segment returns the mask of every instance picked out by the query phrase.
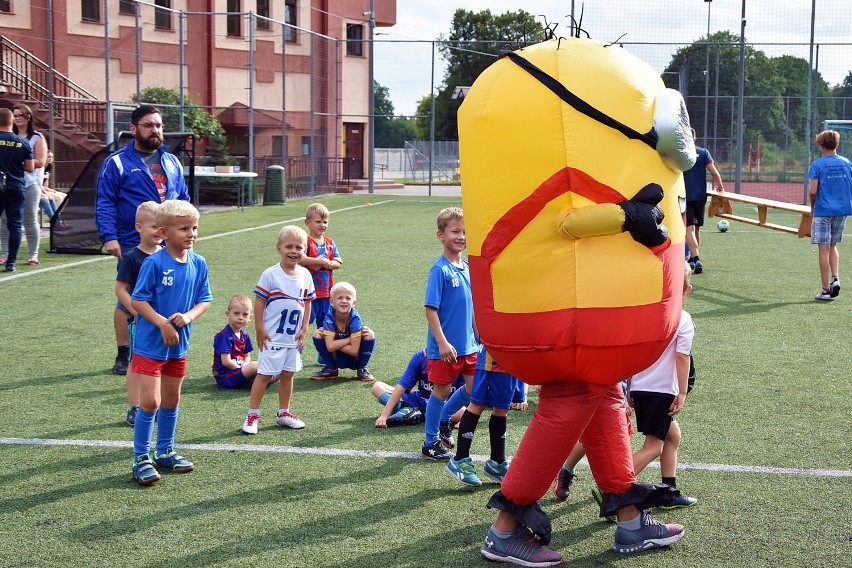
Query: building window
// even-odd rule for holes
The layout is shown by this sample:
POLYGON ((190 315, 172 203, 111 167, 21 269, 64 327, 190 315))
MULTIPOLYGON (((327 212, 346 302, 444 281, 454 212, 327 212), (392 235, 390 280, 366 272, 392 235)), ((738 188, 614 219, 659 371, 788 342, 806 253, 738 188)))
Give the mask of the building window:
POLYGON ((0 12, 5 13, 10 13, 12 12, 11 7, 11 0, 0 0, 0 12))
POLYGON ((347 38, 346 51, 347 55, 359 56, 363 56, 363 44, 364 28, 363 24, 347 24, 346 32, 347 38))
MULTIPOLYGON (((172 30, 172 15, 171 11, 157 8, 155 11, 155 29, 164 30, 172 30)), ((155 5, 162 8, 171 8, 171 0, 155 0, 155 5)))
POLYGON ((312 156, 311 147, 311 136, 302 136, 301 139, 301 156, 312 156))
MULTIPOLYGON (((284 9, 285 9, 284 20, 286 24, 298 25, 297 18, 297 11, 296 0, 285 0, 285 4, 284 9)), ((285 25, 284 32, 284 39, 288 42, 296 42, 297 38, 296 29, 285 25)))
POLYGON ((227 0, 227 36, 232 37, 242 37, 242 27, 241 0, 227 0))
POLYGON ((272 140, 272 156, 277 157, 282 155, 282 141, 285 139, 279 135, 273 135, 272 140))
POLYGON ((270 18, 270 11, 269 0, 257 0, 257 8, 256 13, 258 17, 256 26, 258 30, 270 30, 270 21, 264 18, 270 18))
POLYGON ((81 0, 81 11, 82 21, 100 22, 100 8, 101 2, 98 0, 81 0))
POLYGON ((129 15, 135 15, 135 2, 132 0, 119 0, 119 13, 129 15))

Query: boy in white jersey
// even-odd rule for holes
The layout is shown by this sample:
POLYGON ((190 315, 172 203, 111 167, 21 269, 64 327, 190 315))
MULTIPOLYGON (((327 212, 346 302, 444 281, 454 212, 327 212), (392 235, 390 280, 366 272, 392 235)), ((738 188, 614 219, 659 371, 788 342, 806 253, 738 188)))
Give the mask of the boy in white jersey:
POLYGON ((305 253, 307 242, 307 233, 297 226, 289 225, 279 230, 277 246, 281 261, 264 271, 255 289, 255 311, 256 341, 259 351, 257 375, 252 385, 249 411, 241 429, 245 434, 257 434, 260 417, 260 406, 267 387, 274 376, 280 373, 279 390, 279 408, 277 416, 277 425, 294 429, 302 429, 306 424, 290 411, 294 374, 302 369, 301 351, 308 328, 312 301, 316 295, 311 273, 299 264, 305 253))

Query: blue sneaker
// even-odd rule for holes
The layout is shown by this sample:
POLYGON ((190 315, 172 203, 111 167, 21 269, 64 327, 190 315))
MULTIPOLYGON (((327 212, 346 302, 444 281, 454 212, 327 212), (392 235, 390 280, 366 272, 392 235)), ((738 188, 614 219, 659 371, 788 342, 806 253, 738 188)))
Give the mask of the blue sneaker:
POLYGON ((133 427, 135 426, 135 421, 136 415, 139 409, 139 406, 132 406, 127 410, 126 418, 125 422, 128 426, 133 427))
POLYGON ((693 272, 695 274, 701 274, 703 271, 703 266, 702 262, 698 259, 696 259, 694 263, 694 267, 693 272))
POLYGON ((658 508, 665 510, 669 510, 685 508, 693 506, 697 503, 697 499, 695 498, 680 494, 676 499, 669 504, 665 506, 661 506, 658 508))
POLYGON ((509 460, 506 460, 501 463, 488 459, 485 463, 484 470, 484 474, 489 478, 499 483, 502 483, 503 479, 507 473, 510 465, 509 460))
POLYGON ((157 468, 171 471, 177 473, 187 473, 194 470, 194 464, 176 453, 173 448, 170 448, 162 454, 155 451, 154 456, 154 462, 157 468))
POLYGON ((407 425, 415 425, 423 422, 424 418, 422 413, 417 409, 413 407, 403 407, 388 417, 386 422, 388 427, 391 427, 407 425))
POLYGON ((488 531, 480 551, 482 556, 489 560, 531 567, 546 567, 555 566, 561 563, 563 559, 561 554, 541 544, 532 532, 521 525, 507 537, 501 538, 497 535, 492 526, 488 531))
POLYGON ((470 486, 480 486, 482 483, 477 475, 471 458, 467 457, 460 460, 451 457, 448 461, 445 467, 446 471, 453 477, 463 484, 470 486))
POLYGON ((150 485, 161 479, 160 476, 153 464, 148 454, 141 454, 136 456, 135 456, 132 470, 134 478, 139 484, 145 486, 150 485))
POLYGON ((679 540, 684 534, 684 526, 677 524, 664 524, 653 519, 648 513, 641 511, 641 527, 635 531, 624 528, 620 523, 615 532, 615 540, 612 550, 617 553, 624 554, 629 554, 669 545, 679 540))

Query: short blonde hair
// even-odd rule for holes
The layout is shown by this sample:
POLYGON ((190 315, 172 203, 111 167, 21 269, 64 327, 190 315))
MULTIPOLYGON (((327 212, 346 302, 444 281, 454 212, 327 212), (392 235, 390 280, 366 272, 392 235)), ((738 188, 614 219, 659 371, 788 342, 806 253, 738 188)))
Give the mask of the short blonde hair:
POLYGON ((246 308, 250 313, 252 310, 252 303, 250 299, 246 295, 238 294, 231 297, 228 304, 228 310, 230 311, 232 305, 236 304, 237 305, 246 308))
POLYGON ((302 242, 306 247, 307 243, 307 234, 305 230, 300 227, 293 225, 286 225, 280 229, 276 242, 280 243, 284 240, 289 239, 296 239, 302 242))
POLYGON ((313 203, 308 206, 305 217, 306 219, 310 219, 315 216, 321 219, 325 219, 329 217, 330 213, 327 207, 321 203, 313 203))
POLYGON ((464 219, 462 207, 449 207, 442 210, 437 217, 437 227, 439 231, 443 231, 446 228, 450 221, 457 220, 462 220, 464 219))
POLYGON ((145 214, 149 215, 153 218, 156 219, 157 212, 159 207, 158 203, 154 201, 147 201, 142 203, 137 207, 135 221, 137 223, 141 223, 141 220, 145 214))
POLYGON ((828 150, 836 150, 840 142, 840 133, 835 130, 825 130, 816 135, 815 140, 815 144, 828 150))
POLYGON ((339 282, 333 285, 329 292, 330 299, 334 299, 339 292, 349 292, 352 296, 353 300, 357 300, 357 294, 355 289, 353 285, 349 283, 344 281, 345 282, 339 282))
POLYGON ((691 286, 691 281, 692 269, 687 261, 685 261, 685 268, 683 284, 683 291, 686 292, 691 286))
POLYGON ((158 205, 156 215, 156 223, 161 227, 167 226, 172 224, 176 218, 183 217, 189 217, 197 220, 200 216, 199 212, 193 205, 186 201, 173 199, 174 200, 167 200, 158 205))

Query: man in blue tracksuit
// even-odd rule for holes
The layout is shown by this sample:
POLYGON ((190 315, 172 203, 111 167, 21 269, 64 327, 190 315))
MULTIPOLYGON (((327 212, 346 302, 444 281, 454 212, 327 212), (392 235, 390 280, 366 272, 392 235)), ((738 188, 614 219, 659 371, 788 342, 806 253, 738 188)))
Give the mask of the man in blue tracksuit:
MULTIPOLYGON (((131 115, 130 129, 134 139, 131 143, 107 157, 101 167, 98 179, 95 218, 99 236, 104 244, 104 250, 120 259, 123 253, 130 250, 139 244, 139 234, 134 227, 137 207, 142 203, 148 201, 162 202, 168 199, 191 200, 183 175, 183 167, 177 157, 167 152, 163 142, 163 125, 161 113, 155 106, 143 105, 135 109, 131 115)), ((126 373, 130 357, 127 324, 128 315, 118 303, 114 313, 114 323, 118 352, 113 370, 117 374, 122 375, 126 373)))

